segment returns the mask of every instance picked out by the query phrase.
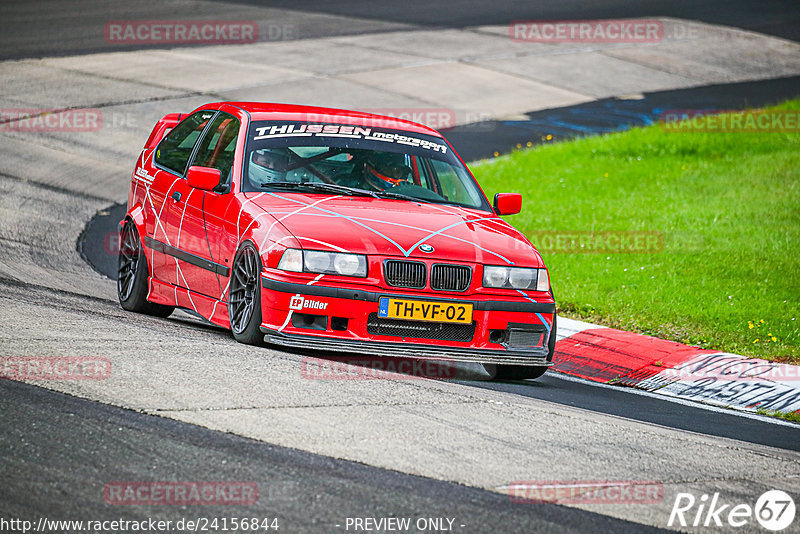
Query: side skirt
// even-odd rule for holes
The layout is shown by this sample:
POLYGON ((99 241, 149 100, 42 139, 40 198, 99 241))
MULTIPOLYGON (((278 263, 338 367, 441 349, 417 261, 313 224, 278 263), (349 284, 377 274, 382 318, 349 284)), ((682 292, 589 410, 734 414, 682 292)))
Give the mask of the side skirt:
POLYGON ((215 325, 230 329, 227 303, 209 297, 201 294, 154 279, 150 276, 150 293, 147 299, 153 302, 178 307, 193 311, 215 325))

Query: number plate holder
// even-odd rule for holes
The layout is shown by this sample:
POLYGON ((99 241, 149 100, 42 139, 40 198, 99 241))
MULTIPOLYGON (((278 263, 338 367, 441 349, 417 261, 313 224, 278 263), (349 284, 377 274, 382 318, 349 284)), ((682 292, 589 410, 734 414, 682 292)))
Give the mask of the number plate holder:
POLYGON ((380 297, 378 316, 382 318, 447 323, 472 324, 473 303, 460 302, 430 301, 388 297, 380 297))

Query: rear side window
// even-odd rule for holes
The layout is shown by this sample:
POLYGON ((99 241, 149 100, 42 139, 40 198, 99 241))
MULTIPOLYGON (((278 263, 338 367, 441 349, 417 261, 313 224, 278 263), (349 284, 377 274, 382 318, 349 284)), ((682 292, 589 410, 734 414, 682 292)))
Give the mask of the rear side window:
POLYGON ((235 152, 237 139, 240 126, 239 120, 228 114, 220 112, 209 127, 200 143, 197 153, 192 165, 215 168, 220 170, 223 185, 229 183, 235 152))
POLYGON ((197 139, 215 112, 206 110, 195 113, 185 119, 181 122, 165 136, 156 149, 155 163, 179 174, 183 175, 197 139))

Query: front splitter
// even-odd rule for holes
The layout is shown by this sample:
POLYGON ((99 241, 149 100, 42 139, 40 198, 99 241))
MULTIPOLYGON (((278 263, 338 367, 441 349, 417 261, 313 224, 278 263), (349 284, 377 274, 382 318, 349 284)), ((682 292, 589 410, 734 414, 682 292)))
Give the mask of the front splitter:
POLYGON ((552 362, 547 361, 547 349, 529 352, 509 351, 493 351, 435 346, 393 342, 375 342, 359 340, 343 340, 297 334, 286 334, 261 327, 266 343, 287 347, 342 353, 353 353, 387 357, 410 357, 424 359, 479 363, 523 365, 530 366, 551 366, 552 362))

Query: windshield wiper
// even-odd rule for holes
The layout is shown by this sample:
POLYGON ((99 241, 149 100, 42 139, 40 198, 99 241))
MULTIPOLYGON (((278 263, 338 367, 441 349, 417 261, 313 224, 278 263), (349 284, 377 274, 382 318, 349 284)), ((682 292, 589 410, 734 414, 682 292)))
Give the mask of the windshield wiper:
POLYGON ((381 198, 388 198, 404 200, 427 203, 434 203, 434 201, 390 191, 388 190, 383 190, 381 191, 374 191, 374 196, 381 198))
POLYGON ((279 181, 275 182, 263 184, 259 187, 264 188, 275 187, 283 189, 293 189, 291 190, 304 189, 322 192, 335 193, 357 196, 369 196, 376 197, 375 192, 335 184, 331 184, 320 182, 301 182, 279 181))
POLYGON ((285 189, 309 189, 315 191, 334 193, 356 196, 370 196, 376 198, 387 198, 427 203, 441 203, 430 200, 403 194, 386 190, 379 190, 375 191, 349 187, 337 184, 331 184, 320 182, 301 182, 279 181, 278 182, 266 183, 261 185, 262 188, 275 187, 285 189))

